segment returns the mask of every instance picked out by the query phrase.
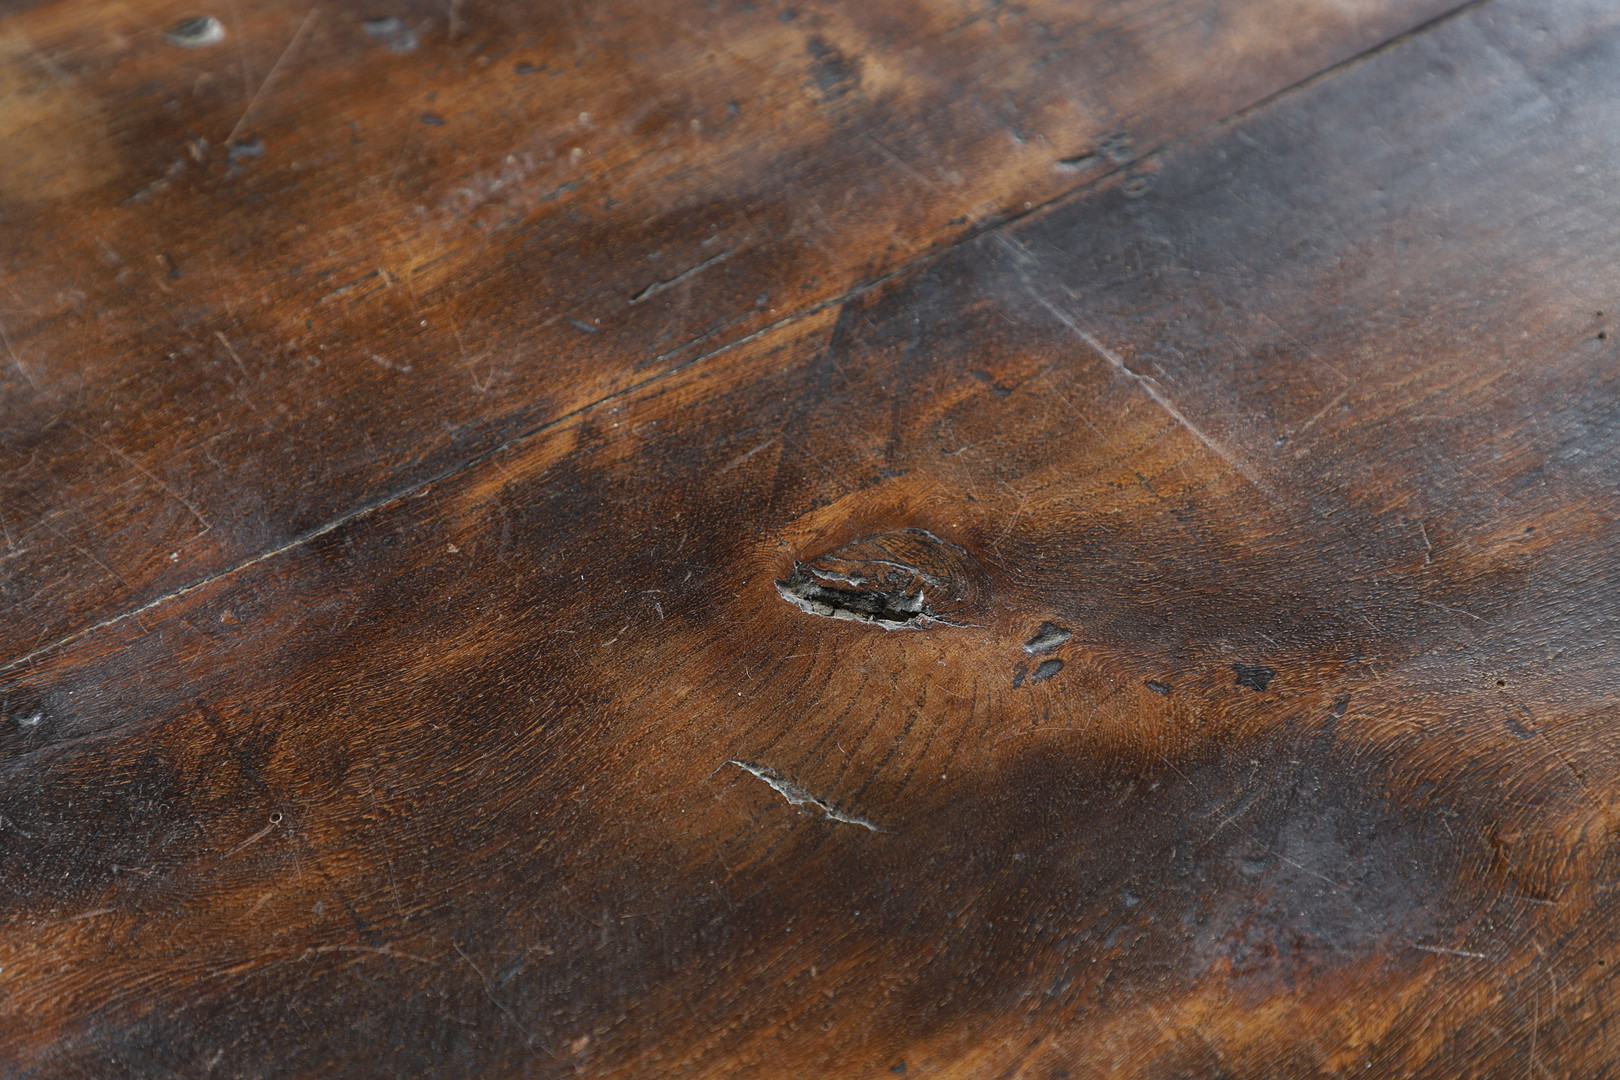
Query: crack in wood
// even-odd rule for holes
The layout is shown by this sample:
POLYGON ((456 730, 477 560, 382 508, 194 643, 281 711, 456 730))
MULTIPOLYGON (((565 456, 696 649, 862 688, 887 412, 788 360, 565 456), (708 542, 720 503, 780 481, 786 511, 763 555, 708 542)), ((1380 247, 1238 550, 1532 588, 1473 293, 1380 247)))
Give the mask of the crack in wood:
POLYGON ((790 804, 799 807, 813 807, 829 820, 861 826, 873 832, 885 833, 891 831, 882 828, 865 819, 844 813, 789 781, 770 768, 731 758, 727 763, 737 767, 765 782, 790 804))

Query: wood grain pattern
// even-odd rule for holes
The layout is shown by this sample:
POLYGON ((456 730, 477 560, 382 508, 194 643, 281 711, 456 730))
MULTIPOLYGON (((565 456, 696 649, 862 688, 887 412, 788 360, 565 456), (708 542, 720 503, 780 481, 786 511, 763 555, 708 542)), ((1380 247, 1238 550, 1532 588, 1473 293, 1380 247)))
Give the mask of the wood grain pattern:
POLYGON ((879 3, 401 2, 383 11, 289 0, 238 0, 216 12, 228 33, 214 48, 180 49, 162 35, 194 10, 167 0, 114 4, 63 1, 12 8, 1 24, 0 327, 0 490, 5 548, 0 664, 284 545, 470 461, 537 427, 838 297, 928 251, 1046 201, 1446 10, 1455 0, 1303 7, 1284 0, 1176 4, 885 0, 879 3))
POLYGON ((1609 4, 1492 0, 803 318, 567 416, 453 475, 19 666, 1 684, 0 1061, 17 1076, 1483 1077, 1615 1075, 1616 853, 1620 507, 1615 190, 1620 190, 1620 18, 1609 4))

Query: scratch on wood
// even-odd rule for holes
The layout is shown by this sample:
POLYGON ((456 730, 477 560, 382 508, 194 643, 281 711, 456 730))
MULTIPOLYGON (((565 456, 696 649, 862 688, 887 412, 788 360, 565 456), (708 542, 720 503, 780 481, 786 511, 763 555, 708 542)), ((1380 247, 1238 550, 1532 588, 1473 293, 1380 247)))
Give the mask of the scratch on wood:
POLYGON ((39 393, 39 387, 28 368, 24 364, 12 344, 3 322, 0 322, 0 344, 3 344, 12 364, 23 377, 33 391, 39 393))
POLYGON ((1304 434, 1348 395, 1350 391, 1347 387, 1339 393, 1313 415, 1299 428, 1294 432, 1295 436, 1304 434))
MULTIPOLYGON (((383 288, 391 288, 394 278, 385 268, 377 267, 358 278, 334 289, 317 299, 316 304, 321 304, 340 296, 347 294, 366 282, 379 277, 383 279, 383 288)), ((362 299, 377 290, 373 290, 356 299, 362 299)))
POLYGON ((492 363, 488 377, 479 379, 476 366, 479 361, 489 357, 489 349, 484 350, 474 357, 469 358, 466 344, 459 328, 452 325, 452 334, 457 341, 461 362, 468 372, 471 379, 471 389, 479 395, 488 391, 495 381, 495 370, 492 363))
POLYGON ((280 822, 273 820, 263 828, 239 844, 225 855, 227 859, 237 854, 273 831, 280 822))
MULTIPOLYGON (((220 331, 215 331, 215 336, 225 348, 235 363, 243 379, 243 384, 250 382, 251 378, 239 354, 220 331)), ((237 396, 251 411, 257 414, 259 410, 254 403, 246 394, 245 389, 239 388, 237 396)))
POLYGON ((745 463, 757 454, 779 441, 779 436, 765 441, 736 457, 718 471, 717 475, 722 475, 745 463))
POLYGON ((1427 600, 1422 600, 1418 603, 1454 614, 1466 616, 1477 621, 1485 621, 1482 617, 1463 609, 1427 600))
POLYGON ((627 302, 632 306, 643 302, 689 279, 710 267, 727 259, 735 253, 735 249, 728 249, 666 280, 656 281, 648 285, 627 302))
POLYGON ((325 945, 307 949, 298 959, 303 960, 313 956, 331 953, 364 953, 378 955, 396 959, 403 959, 424 964, 433 964, 432 960, 397 950, 387 946, 341 945, 325 945))
POLYGON ((732 758, 727 763, 735 766, 762 780, 792 805, 801 807, 810 806, 818 810, 828 819, 839 822, 858 825, 871 831, 883 833, 889 832, 864 819, 843 813, 822 800, 793 784, 771 769, 732 758))
POLYGON ((1014 264, 1028 294, 1057 320, 1103 358, 1119 373, 1129 378, 1178 424, 1229 465, 1254 487, 1275 501, 1278 496, 1250 466, 1222 444, 1203 431, 1182 413, 1172 400, 1158 389, 1156 380, 1129 369, 1124 360, 1082 327, 1065 311, 1042 294, 1029 277, 1026 267, 1034 258, 1016 239, 998 233, 997 239, 1014 257, 1014 264))
POLYGON ((1432 953, 1484 960, 1490 959, 1485 954, 1469 951, 1445 947, 1416 944, 1412 944, 1413 949, 1432 953))
POLYGON ((211 530, 211 524, 194 503, 182 495, 173 487, 129 454, 115 445, 95 437, 69 421, 68 426, 86 440, 113 454, 144 475, 182 506, 203 526, 202 531, 196 535, 201 536, 211 530))
POLYGON ((301 24, 246 105, 239 119, 225 140, 227 148, 233 143, 253 111, 265 94, 271 83, 288 58, 296 49, 311 28, 318 13, 319 4, 313 4, 301 24))
POLYGON ((940 188, 923 173, 902 158, 883 142, 869 133, 862 132, 862 137, 875 146, 902 171, 911 176, 931 191, 937 193, 940 188))
MULTIPOLYGON (((453 942, 453 948, 479 977, 486 996, 524 1038, 526 1047, 532 1054, 536 1046, 536 1038, 528 1032, 508 1006, 495 996, 489 978, 485 973, 459 945, 453 942)), ((540 1046, 551 1058, 560 1060, 559 1055, 542 1045, 540 1046)))
POLYGON ((64 925, 75 922, 97 918, 107 915, 116 913, 118 909, 111 907, 102 907, 62 918, 37 924, 40 929, 64 925))
POLYGON ((1258 475, 1254 470, 1222 444, 1203 431, 1183 414, 1173 402, 1156 387, 1155 380, 1131 370, 1122 359, 1043 297, 1037 296, 1037 300, 1118 371, 1132 379, 1177 423, 1238 472, 1252 485, 1273 499, 1277 495, 1258 475))
MULTIPOLYGON (((50 523, 54 513, 41 518, 36 523, 36 527, 42 526, 64 543, 92 562, 111 578, 117 581, 126 589, 132 588, 131 583, 89 549, 75 542, 50 523)), ((139 623, 138 617, 145 608, 130 611, 128 615, 139 623)), ((11 664, 8 668, 17 665, 11 664)), ((22 663, 23 659, 16 662, 22 663)))

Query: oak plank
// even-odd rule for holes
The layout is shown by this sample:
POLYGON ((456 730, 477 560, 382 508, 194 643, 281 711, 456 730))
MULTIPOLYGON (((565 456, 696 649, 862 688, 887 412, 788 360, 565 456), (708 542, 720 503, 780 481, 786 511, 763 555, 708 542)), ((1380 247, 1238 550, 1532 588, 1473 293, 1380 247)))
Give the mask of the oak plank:
POLYGON ((1446 11, 1456 0, 1321 7, 1271 0, 1216 4, 875 2, 830 7, 748 2, 392 3, 374 11, 343 4, 248 0, 215 10, 226 37, 210 48, 180 48, 164 34, 195 9, 167 0, 9 4, 0 18, 0 329, 1 664, 220 573, 474 460, 517 436, 840 296, 932 250, 1052 198, 1446 11))

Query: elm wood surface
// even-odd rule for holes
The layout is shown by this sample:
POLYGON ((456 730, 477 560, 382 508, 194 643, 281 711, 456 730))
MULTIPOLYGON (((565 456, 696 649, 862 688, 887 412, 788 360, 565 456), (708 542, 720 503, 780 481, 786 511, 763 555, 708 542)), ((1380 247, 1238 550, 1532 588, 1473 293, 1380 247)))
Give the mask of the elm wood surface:
POLYGON ((373 8, 292 0, 235 0, 217 10, 227 37, 212 49, 179 49, 162 35, 195 8, 175 0, 57 2, 0 9, 0 132, 7 160, 0 172, 0 499, 6 572, 0 583, 0 665, 240 564, 464 464, 537 427, 842 295, 928 251, 1057 196, 1455 7, 1457 1, 1104 3, 886 0, 832 5, 737 0, 400 3, 373 8))
POLYGON ((1 1049, 16 1076, 887 1076, 1434 1076, 1614 1076, 1615 796, 1616 347, 1606 314, 1615 308, 1620 106, 1606 88, 1620 60, 1620 17, 1605 5, 1485 3, 1076 196, 936 257, 875 289, 584 411, 446 480, 14 669, 6 682, 1 1049), (798 564, 868 592, 938 585, 954 623, 904 631, 807 614, 777 591, 798 564))

